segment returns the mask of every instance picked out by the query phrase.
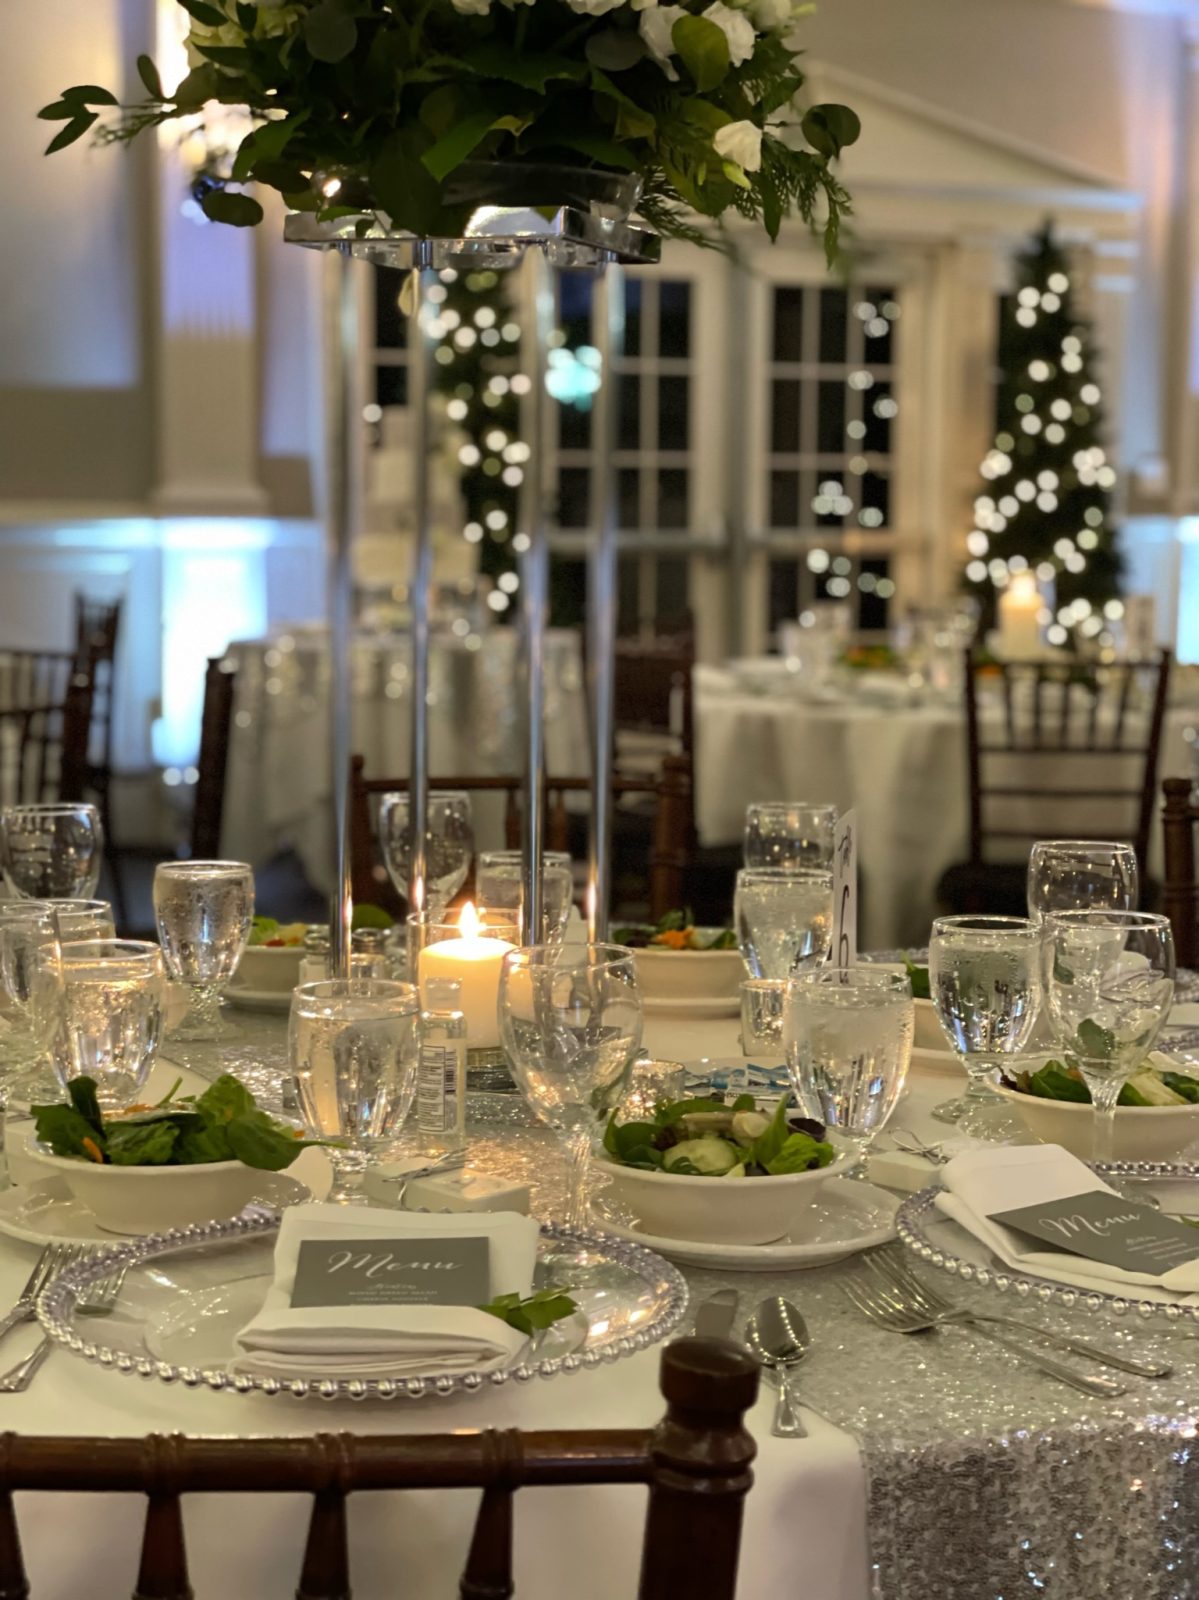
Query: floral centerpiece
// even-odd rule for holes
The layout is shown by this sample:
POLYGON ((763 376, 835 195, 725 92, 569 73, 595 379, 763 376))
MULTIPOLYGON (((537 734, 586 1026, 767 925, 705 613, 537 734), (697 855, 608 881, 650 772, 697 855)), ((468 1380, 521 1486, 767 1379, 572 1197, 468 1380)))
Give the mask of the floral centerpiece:
POLYGON ((210 219, 240 227, 260 222, 263 207, 239 186, 252 182, 276 189, 291 209, 315 212, 322 222, 369 212, 385 215, 395 230, 442 235, 454 228, 454 175, 468 163, 563 165, 629 175, 639 184, 638 212, 661 234, 706 240, 694 217, 719 218, 731 209, 762 224, 773 239, 790 213, 822 230, 830 260, 850 198, 830 164, 859 134, 858 118, 844 105, 796 106, 803 80, 795 31, 800 11, 791 0, 692 0, 686 5, 651 0, 177 0, 189 12, 189 73, 168 90, 150 56, 137 60, 146 98, 129 105, 100 85, 74 86, 38 115, 64 124, 47 149, 60 150, 93 130, 101 142, 124 141, 171 119, 193 116, 211 101, 247 108, 254 120, 224 185, 212 186, 201 201, 210 219))

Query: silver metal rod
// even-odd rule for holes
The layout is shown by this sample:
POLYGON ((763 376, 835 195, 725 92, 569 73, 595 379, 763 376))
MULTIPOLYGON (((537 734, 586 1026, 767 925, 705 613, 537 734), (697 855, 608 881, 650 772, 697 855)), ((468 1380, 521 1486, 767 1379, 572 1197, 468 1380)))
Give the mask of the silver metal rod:
POLYGON ((549 576, 547 468, 545 413, 549 342, 554 322, 554 303, 549 265, 542 249, 527 248, 520 265, 521 327, 521 368, 530 385, 522 404, 522 434, 530 452, 520 496, 520 524, 530 543, 521 561, 522 621, 522 655, 526 705, 524 799, 522 842, 522 942, 528 946, 541 941, 543 925, 542 874, 544 839, 545 765, 544 723, 545 635, 548 617, 548 584, 549 576))
POLYGON ((351 687, 352 683, 352 543, 361 501, 361 408, 359 392, 359 270, 346 245, 327 254, 326 296, 330 331, 327 578, 330 663, 329 705, 333 832, 333 886, 330 909, 330 966, 333 977, 350 977, 351 922, 353 914, 350 836, 351 687))
POLYGON ((599 943, 607 939, 611 891, 611 828, 614 743, 614 689, 618 561, 617 548, 618 520, 614 453, 616 441, 619 382, 616 365, 624 351, 625 311, 625 283, 623 269, 611 264, 596 281, 593 334, 600 356, 602 383, 592 415, 592 519, 594 534, 588 555, 588 635, 587 666, 591 719, 591 800, 586 908, 589 938, 599 943))
POLYGON ((430 431, 431 348, 427 325, 430 304, 426 295, 428 273, 417 266, 410 275, 408 390, 409 412, 412 419, 412 494, 415 540, 415 562, 410 592, 413 647, 411 745, 409 771, 409 809, 412 843, 408 891, 409 911, 427 910, 427 841, 429 798, 429 746, 428 705, 432 545, 428 483, 430 431))

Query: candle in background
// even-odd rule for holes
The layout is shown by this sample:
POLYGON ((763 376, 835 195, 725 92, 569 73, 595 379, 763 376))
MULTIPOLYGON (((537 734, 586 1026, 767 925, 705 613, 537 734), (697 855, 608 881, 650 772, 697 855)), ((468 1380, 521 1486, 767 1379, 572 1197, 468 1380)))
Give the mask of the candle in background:
POLYGON ((459 936, 427 945, 419 954, 418 975, 423 1005, 427 984, 434 979, 451 979, 460 985, 459 1007, 466 1022, 466 1043, 469 1048, 496 1048, 499 1043, 497 1012, 499 984, 503 957, 514 945, 503 938, 485 936, 473 905, 466 903, 459 918, 459 936))
POLYGON ((1034 659, 1043 654, 1040 615, 1043 603, 1034 573, 1016 572, 1000 594, 998 602, 999 624, 999 654, 1004 660, 1016 661, 1034 659))

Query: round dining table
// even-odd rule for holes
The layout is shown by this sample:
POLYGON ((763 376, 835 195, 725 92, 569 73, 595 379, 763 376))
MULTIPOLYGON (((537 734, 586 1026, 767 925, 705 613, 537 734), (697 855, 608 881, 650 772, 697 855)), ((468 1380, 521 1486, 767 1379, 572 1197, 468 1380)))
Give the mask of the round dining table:
MULTIPOLYGON (((1124 1398, 1095 1400, 1070 1390, 959 1328, 905 1338, 868 1323, 850 1305, 833 1266, 785 1273, 686 1271, 693 1307, 720 1287, 738 1292, 737 1335, 760 1297, 781 1293, 802 1309, 812 1334, 812 1351, 799 1372, 807 1438, 772 1437, 773 1393, 766 1384, 748 1420, 759 1450, 746 1506, 739 1591, 744 1600, 974 1600, 1035 1594, 1073 1600, 1188 1596, 1199 1592, 1199 1536, 1193 1444, 1199 1425, 1199 1347, 1194 1324, 1141 1323, 1019 1303, 998 1308, 1033 1321, 1064 1325, 1172 1363, 1173 1379, 1129 1380, 1124 1398)), ((34 1435, 288 1435, 345 1429, 368 1434, 508 1427, 542 1429, 652 1426, 662 1412, 656 1348, 608 1366, 444 1400, 351 1403, 207 1392, 121 1375, 56 1349, 26 1393, 0 1397, 0 1427, 34 1435)), ((606 1600, 635 1593, 645 1492, 625 1486, 525 1491, 517 1499, 516 1584, 521 1600, 606 1600)), ((350 1519, 354 1593, 362 1600, 406 1594, 426 1600, 455 1593, 479 1496, 465 1491, 354 1496, 350 1519)), ((291 1600, 310 1506, 304 1496, 212 1496, 188 1498, 185 1520, 195 1593, 237 1600, 291 1600)), ((18 1510, 33 1594, 51 1600, 132 1592, 144 1505, 138 1497, 21 1495, 18 1510)), ((560 1204, 562 1164, 551 1134, 535 1125, 515 1094, 471 1094, 472 1163, 533 1181, 533 1211, 545 1216, 560 1204)), ((166 1042, 154 1073, 164 1085, 178 1063, 208 1078, 233 1069, 270 1105, 286 1090, 285 1018, 238 1014, 239 1038, 222 1046, 166 1042)), ((683 1014, 646 1017, 646 1047, 655 1055, 681 1061, 740 1057, 736 1021, 693 1020, 683 1014)), ((929 1140, 937 1135, 930 1108, 962 1087, 953 1059, 920 1054, 892 1123, 929 1140)), ((0 1237, 0 1307, 15 1299, 36 1255, 35 1246, 0 1237)), ((27 1327, 3 1339, 4 1362, 19 1360, 37 1336, 27 1327)), ((950 1298, 974 1304, 987 1292, 936 1273, 950 1298)), ((23 1177, 18 1122, 10 1131, 14 1175, 23 1177)), ((1179 1007, 1180 1020, 1199 1020, 1199 1007, 1179 1007)))

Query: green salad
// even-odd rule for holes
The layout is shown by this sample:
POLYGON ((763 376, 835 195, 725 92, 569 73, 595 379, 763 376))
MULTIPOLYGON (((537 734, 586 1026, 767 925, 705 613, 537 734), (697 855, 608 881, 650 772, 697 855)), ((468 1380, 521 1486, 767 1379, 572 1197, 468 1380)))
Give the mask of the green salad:
POLYGON ((728 1178, 746 1178, 792 1174, 827 1166, 836 1159, 836 1151, 825 1139, 825 1127, 815 1119, 789 1115, 786 1098, 779 1101, 772 1114, 759 1109, 753 1094, 743 1094, 730 1103, 705 1097, 658 1105, 652 1121, 618 1123, 614 1113, 604 1134, 604 1151, 619 1165, 680 1175, 728 1178))
POLYGON ((612 935, 613 942, 632 948, 646 948, 656 950, 694 951, 733 950, 737 949, 737 936, 731 928, 717 930, 696 928, 690 908, 668 912, 654 925, 629 925, 615 930, 612 935))
POLYGON ((253 1168, 277 1172, 291 1165, 303 1148, 324 1142, 305 1140, 297 1130, 274 1119, 258 1107, 251 1092, 235 1076, 222 1075, 199 1096, 177 1096, 180 1079, 160 1102, 105 1115, 99 1104, 95 1080, 83 1076, 68 1082, 68 1102, 32 1107, 37 1140, 54 1155, 92 1163, 119 1166, 183 1166, 237 1160, 253 1168))
MULTIPOLYGON (((1117 1103, 1119 1107, 1156 1107, 1199 1104, 1199 1079, 1164 1068, 1148 1065, 1143 1067, 1122 1087, 1117 1103)), ((1077 1069, 1060 1060, 1049 1060, 1035 1074, 1027 1072, 1004 1078, 1005 1087, 1042 1098, 1091 1104, 1090 1091, 1077 1069)))

